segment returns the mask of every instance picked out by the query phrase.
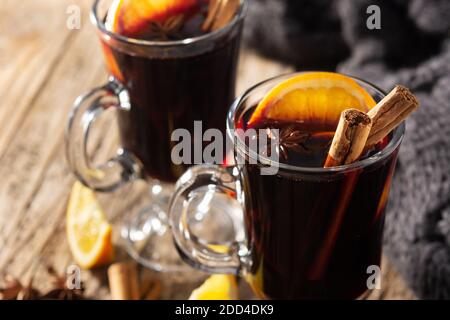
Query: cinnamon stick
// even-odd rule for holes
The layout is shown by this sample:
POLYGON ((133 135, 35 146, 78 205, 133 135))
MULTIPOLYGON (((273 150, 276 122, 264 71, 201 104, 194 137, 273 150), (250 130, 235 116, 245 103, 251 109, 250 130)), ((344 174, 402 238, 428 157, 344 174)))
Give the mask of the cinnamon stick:
MULTIPOLYGON (((359 159, 364 150, 368 138, 372 128, 372 119, 365 113, 356 109, 348 109, 343 111, 324 167, 333 167, 352 163, 359 159)), ((330 224, 329 230, 327 231, 322 245, 318 252, 313 268, 309 271, 309 277, 314 280, 320 279, 327 266, 337 237, 356 184, 359 172, 353 171, 348 176, 345 185, 342 190, 336 211, 330 224)))
POLYGON ((419 107, 419 102, 415 96, 405 87, 398 85, 381 101, 372 109, 368 113, 372 120, 373 124, 366 146, 366 150, 372 147, 384 138, 403 122, 409 115, 419 107))
POLYGON ((363 151, 372 128, 372 119, 365 113, 356 109, 348 109, 343 111, 327 158, 324 167, 333 167, 352 163, 360 157, 363 151))
POLYGON ((202 26, 202 31, 207 32, 210 30, 215 20, 222 3, 222 0, 210 0, 209 4, 208 13, 208 14, 202 26))
POLYGON ((108 275, 111 294, 112 300, 139 300, 139 295, 138 278, 136 264, 132 263, 117 263, 110 266, 108 270, 108 275))
POLYGON ((209 6, 208 14, 206 19, 202 26, 202 30, 205 32, 209 32, 218 30, 224 27, 233 19, 237 12, 240 6, 240 0, 211 0, 209 6))
POLYGON ((161 282, 159 280, 155 280, 149 289, 143 297, 143 300, 156 300, 160 299, 161 296, 162 286, 161 282))
POLYGON ((159 278, 158 273, 153 271, 149 269, 143 268, 140 273, 139 284, 140 294, 141 300, 156 300, 160 298, 163 287, 163 285, 159 278))
MULTIPOLYGON (((419 107, 419 103, 416 97, 406 88, 402 86, 396 86, 388 95, 366 114, 357 110, 349 109, 342 112, 340 121, 326 162, 324 167, 329 167, 352 163, 357 160, 365 150, 368 150, 383 139, 399 125, 414 111, 419 107)), ((338 209, 327 233, 321 248, 310 272, 311 279, 317 279, 321 278, 330 258, 332 250, 346 211, 357 181, 358 174, 355 170, 349 176, 342 194, 338 209)), ((383 197, 387 200, 387 193, 383 197)))

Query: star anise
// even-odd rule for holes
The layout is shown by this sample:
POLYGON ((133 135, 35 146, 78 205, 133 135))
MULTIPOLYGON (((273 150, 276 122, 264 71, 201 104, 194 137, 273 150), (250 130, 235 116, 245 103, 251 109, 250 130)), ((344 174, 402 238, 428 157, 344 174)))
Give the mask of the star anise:
POLYGON ((165 20, 161 22, 150 22, 150 30, 152 34, 159 40, 174 40, 181 37, 179 33, 184 23, 185 18, 183 14, 177 14, 179 15, 174 15, 165 20))
POLYGON ((52 267, 48 267, 47 270, 52 279, 52 288, 48 293, 43 294, 33 287, 33 276, 30 280, 27 285, 23 285, 19 280, 9 275, 5 276, 3 280, 4 284, 3 288, 0 287, 0 300, 73 300, 78 300, 83 299, 84 288, 78 289, 69 289, 66 284, 66 277, 58 275, 52 267))
POLYGON ((291 125, 287 127, 282 129, 280 133, 280 144, 279 148, 280 150, 280 154, 284 160, 288 160, 288 152, 293 151, 298 153, 307 152, 309 151, 308 147, 305 144, 311 136, 311 134, 300 130, 291 125))
POLYGON ((69 289, 67 286, 67 280, 65 276, 60 276, 52 267, 48 267, 47 270, 51 277, 52 277, 52 281, 53 289, 52 289, 41 297, 41 299, 48 300, 80 300, 84 299, 83 297, 84 289, 82 285, 80 289, 69 289))
POLYGON ((0 300, 30 300, 35 299, 39 297, 39 292, 32 287, 32 278, 26 286, 22 285, 22 283, 15 278, 9 275, 4 277, 5 286, 2 288, 0 288, 0 300))
POLYGON ((288 159, 289 153, 291 151, 302 153, 309 152, 308 148, 305 144, 311 136, 311 134, 303 131, 294 125, 290 125, 281 129, 277 129, 278 126, 266 128, 265 133, 269 139, 267 141, 267 145, 264 150, 260 150, 261 154, 270 157, 273 146, 274 140, 278 140, 278 143, 276 147, 278 153, 281 159, 286 160, 288 159))

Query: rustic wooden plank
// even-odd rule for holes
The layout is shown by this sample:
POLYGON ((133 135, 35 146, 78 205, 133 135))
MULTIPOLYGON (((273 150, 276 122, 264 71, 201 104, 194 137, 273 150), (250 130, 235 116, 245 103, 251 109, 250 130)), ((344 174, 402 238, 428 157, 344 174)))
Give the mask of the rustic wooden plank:
MULTIPOLYGON (((1 0, 0 5, 0 63, 1 68, 0 87, 0 95, 2 99, 0 110, 0 121, 2 125, 0 139, 0 157, 20 126, 24 118, 33 106, 33 102, 44 88, 49 75, 53 72, 54 67, 65 52, 65 48, 73 39, 77 32, 66 29, 67 8, 74 1, 66 0, 54 0, 44 1, 24 0, 20 1, 10 0, 1 0)), ((87 10, 92 2, 88 0, 76 1, 84 13, 83 22, 87 21, 87 10)))
MULTIPOLYGON (((30 107, 21 123, 20 127, 15 129, 15 134, 11 137, 1 162, 0 173, 5 177, 5 183, 0 186, 0 232, 5 249, 0 252, 0 269, 6 264, 21 242, 16 242, 18 237, 22 237, 23 230, 34 232, 24 227, 29 223, 27 213, 30 206, 43 181, 44 173, 52 163, 57 150, 57 146, 62 146, 64 133, 64 129, 69 109, 76 95, 99 83, 105 76, 100 56, 99 47, 96 41, 92 27, 86 25, 82 30, 77 31, 77 35, 74 39, 64 50, 64 55, 49 77, 45 88, 30 107), (99 59, 92 59, 92 54, 99 57, 99 59)), ((65 163, 64 152, 59 151, 56 163, 65 163)), ((48 201, 52 203, 62 198, 54 198, 55 193, 49 192, 48 201)), ((70 176, 67 169, 65 176, 70 176)))

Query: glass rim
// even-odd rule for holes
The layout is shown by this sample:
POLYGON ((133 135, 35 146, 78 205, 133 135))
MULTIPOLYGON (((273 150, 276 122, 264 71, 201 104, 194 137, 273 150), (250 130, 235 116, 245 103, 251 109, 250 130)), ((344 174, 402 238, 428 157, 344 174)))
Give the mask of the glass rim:
POLYGON ((98 17, 98 6, 101 0, 95 0, 90 13, 90 17, 91 21, 97 28, 103 34, 116 40, 127 44, 134 45, 157 47, 165 48, 168 47, 186 46, 216 38, 228 33, 240 22, 244 19, 248 4, 248 0, 240 0, 241 4, 239 11, 228 25, 220 29, 200 36, 188 38, 180 40, 163 41, 145 40, 124 36, 114 32, 108 31, 101 17, 98 17))
MULTIPOLYGON (((309 71, 307 72, 300 72, 288 73, 273 77, 259 83, 253 86, 246 91, 234 101, 228 113, 227 120, 227 130, 229 137, 236 144, 235 149, 252 159, 257 161, 258 164, 276 166, 281 170, 299 172, 297 173, 313 174, 344 173, 365 168, 389 157, 394 151, 398 149, 404 137, 406 125, 403 122, 393 133, 393 137, 387 146, 380 151, 371 156, 347 165, 343 165, 335 167, 326 168, 320 167, 307 167, 295 166, 271 160, 269 158, 262 156, 253 150, 249 150, 244 142, 234 134, 235 130, 235 126, 236 114, 243 103, 254 91, 264 85, 276 80, 288 77, 314 72, 316 71, 309 71)), ((385 91, 374 85, 360 78, 344 74, 352 79, 362 83, 372 89, 383 97, 387 95, 385 91)))

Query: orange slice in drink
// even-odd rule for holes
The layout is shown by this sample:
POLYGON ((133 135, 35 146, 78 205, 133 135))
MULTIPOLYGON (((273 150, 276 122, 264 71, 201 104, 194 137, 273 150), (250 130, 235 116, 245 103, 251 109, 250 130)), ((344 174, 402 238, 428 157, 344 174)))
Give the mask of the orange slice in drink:
POLYGON ((125 81, 124 80, 124 77, 118 64, 113 54, 112 50, 106 42, 102 41, 101 43, 104 57, 105 61, 106 67, 109 73, 121 82, 125 81))
POLYGON ((271 90, 258 105, 248 123, 250 128, 262 120, 296 121, 305 122, 313 122, 316 124, 331 124, 338 123, 341 113, 344 109, 354 108, 366 112, 375 106, 376 103, 369 93, 354 80, 346 76, 340 74, 327 72, 312 72, 298 75, 283 82, 271 90))
MULTIPOLYGON (((201 0, 115 0, 112 4, 108 11, 105 24, 107 29, 112 32, 129 37, 138 38, 147 32, 149 27, 150 22, 163 22, 172 17, 178 18, 178 15, 187 13, 199 6, 201 0)), ((123 83, 124 77, 122 71, 119 66, 108 43, 103 42, 103 49, 106 65, 109 73, 123 83)))
POLYGON ((109 10, 106 21, 106 25, 109 30, 129 37, 137 36, 146 29, 147 26, 150 21, 160 22, 165 20, 172 16, 185 13, 199 5, 200 0, 115 0, 109 10))

